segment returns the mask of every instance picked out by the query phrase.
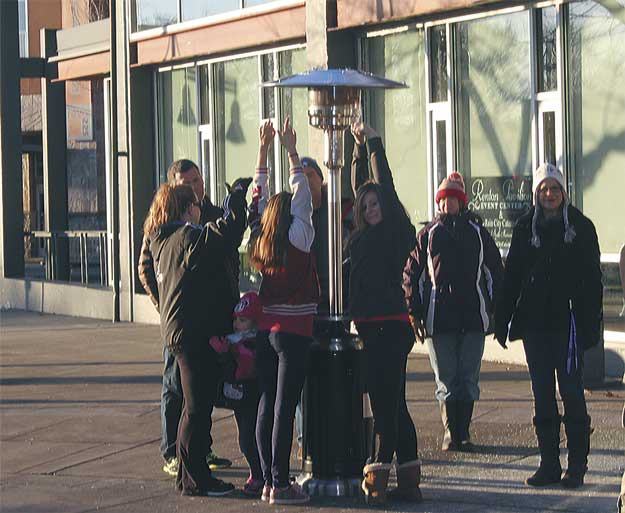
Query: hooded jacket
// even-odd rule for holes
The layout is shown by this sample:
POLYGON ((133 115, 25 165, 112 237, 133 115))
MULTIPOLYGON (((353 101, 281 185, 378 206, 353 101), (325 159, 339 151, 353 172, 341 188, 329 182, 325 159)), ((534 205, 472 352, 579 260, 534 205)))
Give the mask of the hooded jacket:
POLYGON ((238 284, 230 264, 231 253, 238 247, 246 226, 246 208, 245 199, 241 192, 230 194, 225 203, 226 207, 224 217, 201 226, 177 222, 162 226, 150 239, 150 251, 153 256, 159 295, 161 334, 167 346, 172 352, 191 351, 199 344, 207 346, 210 336, 228 334, 232 328, 232 311, 239 299, 238 284))
POLYGON ((465 210, 456 215, 439 215, 419 232, 416 246, 407 259, 404 271, 404 290, 409 312, 412 316, 422 320, 428 336, 446 333, 480 332, 485 333, 492 331, 491 318, 494 308, 494 302, 503 277, 503 267, 500 254, 490 234, 475 215, 465 210))
POLYGON ((570 242, 565 241, 565 224, 564 215, 549 221, 535 214, 535 206, 519 219, 514 229, 510 249, 507 258, 503 289, 496 310, 497 339, 505 341, 510 322, 509 340, 525 338, 528 333, 535 331, 570 331, 571 310, 575 320, 577 340, 582 348, 587 349, 599 343, 602 314, 602 288, 600 262, 600 251, 596 231, 592 222, 573 206, 565 206, 567 222, 573 230, 574 236, 570 242), (540 240, 538 248, 533 242, 537 234, 540 240))
MULTIPOLYGON (((146 236, 143 238, 138 267, 138 277, 141 284, 150 299, 156 308, 159 309, 159 301, 158 286, 155 273, 154 263, 150 249, 150 237, 146 236)), ((207 196, 204 196, 201 203, 201 209, 200 224, 204 225, 209 222, 214 222, 225 214, 223 209, 213 204, 207 196)), ((240 264, 238 250, 239 244, 232 253, 229 266, 238 280, 240 264)))

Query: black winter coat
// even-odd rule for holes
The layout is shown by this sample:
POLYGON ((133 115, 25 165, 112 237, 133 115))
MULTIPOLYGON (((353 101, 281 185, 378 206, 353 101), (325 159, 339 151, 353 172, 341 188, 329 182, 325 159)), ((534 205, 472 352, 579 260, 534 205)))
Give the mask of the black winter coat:
MULTIPOLYGON (((372 138, 366 144, 371 160, 371 169, 374 181, 381 186, 382 195, 380 199, 383 215, 382 221, 374 226, 369 226, 353 235, 348 245, 349 265, 349 307, 353 318, 366 318, 389 315, 406 314, 406 306, 403 298, 402 283, 402 271, 407 255, 415 243, 415 230, 396 193, 388 161, 380 138, 372 138)), ((366 147, 355 145, 352 163, 352 184, 355 192, 369 176, 366 147)))
MULTIPOLYGON (((144 236, 142 244, 138 268, 138 277, 145 291, 151 300, 155 307, 159 310, 159 295, 154 266, 154 262, 150 250, 151 241, 149 236, 144 236)), ((224 215, 223 209, 213 204, 207 196, 204 196, 201 202, 201 207, 200 224, 204 225, 209 222, 215 222, 224 215)), ((231 253, 228 272, 232 274, 238 282, 240 267, 240 262, 238 250, 241 240, 231 253)))
POLYGON ((440 214, 419 232, 416 246, 409 256, 404 269, 404 291, 409 313, 422 321, 429 336, 445 333, 488 332, 493 330, 491 319, 494 309, 494 302, 503 277, 503 267, 500 254, 490 234, 475 215, 468 211, 463 211, 455 216, 440 214))
POLYGON ((528 333, 538 331, 569 331, 570 305, 574 314, 578 345, 586 349, 599 343, 602 314, 602 289, 599 246, 596 231, 592 222, 573 206, 568 206, 568 219, 576 234, 571 243, 564 243, 564 224, 562 218, 537 223, 537 230, 541 240, 541 247, 537 248, 531 245, 533 208, 519 219, 514 229, 510 248, 507 259, 503 289, 496 311, 497 339, 505 341, 510 320, 509 340, 524 339, 528 333))
POLYGON ((199 226, 177 222, 162 226, 158 232, 151 237, 150 250, 153 255, 158 286, 161 324, 161 334, 168 348, 173 352, 190 351, 199 344, 208 346, 208 340, 212 335, 222 336, 232 331, 232 311, 239 298, 238 283, 231 266, 231 254, 239 245, 246 226, 246 206, 244 197, 239 193, 232 193, 229 203, 230 209, 222 219, 199 226))

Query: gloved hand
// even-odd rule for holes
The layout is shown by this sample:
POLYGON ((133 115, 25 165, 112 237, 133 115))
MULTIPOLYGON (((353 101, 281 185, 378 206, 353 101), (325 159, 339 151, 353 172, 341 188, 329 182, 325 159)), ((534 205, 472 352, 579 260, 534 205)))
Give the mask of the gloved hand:
POLYGON ((416 317, 412 315, 409 315, 409 320, 416 337, 421 343, 425 343, 426 334, 425 327, 424 327, 422 319, 416 317))
POLYGON ((242 177, 235 180, 231 186, 227 182, 225 185, 228 192, 230 194, 234 192, 241 192, 246 195, 250 185, 254 179, 250 177, 242 177))
POLYGON ((502 348, 507 349, 507 345, 506 345, 508 333, 508 324, 498 323, 495 328, 495 338, 502 348))

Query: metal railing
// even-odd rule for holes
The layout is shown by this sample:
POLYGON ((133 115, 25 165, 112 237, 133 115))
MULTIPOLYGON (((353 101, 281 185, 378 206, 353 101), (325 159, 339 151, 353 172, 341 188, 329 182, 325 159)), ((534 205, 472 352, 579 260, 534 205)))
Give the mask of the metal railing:
POLYGON ((60 246, 67 240, 66 260, 67 272, 70 281, 72 281, 72 268, 79 267, 80 271, 80 283, 85 284, 97 284, 108 287, 108 255, 107 232, 98 230, 57 230, 55 231, 35 231, 25 232, 25 235, 36 239, 40 239, 43 243, 43 255, 45 271, 45 279, 50 280, 59 280, 60 263, 60 246), (89 271, 97 262, 99 279, 90 276, 89 271), (70 241, 77 241, 78 250, 76 252, 75 243, 70 250, 70 241), (78 261, 76 266, 76 256, 78 261))

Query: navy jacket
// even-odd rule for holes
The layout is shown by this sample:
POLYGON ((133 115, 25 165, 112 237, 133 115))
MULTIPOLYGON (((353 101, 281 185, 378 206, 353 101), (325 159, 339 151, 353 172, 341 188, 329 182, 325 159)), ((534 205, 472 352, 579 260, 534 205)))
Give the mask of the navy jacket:
POLYGON ((441 214, 419 232, 416 246, 410 254, 404 269, 404 291, 409 313, 422 321, 429 336, 443 333, 488 332, 493 330, 491 319, 494 308, 494 303, 503 275, 503 268, 500 254, 490 234, 475 215, 467 210, 453 216, 441 214))

